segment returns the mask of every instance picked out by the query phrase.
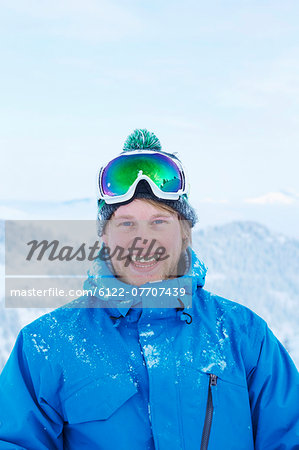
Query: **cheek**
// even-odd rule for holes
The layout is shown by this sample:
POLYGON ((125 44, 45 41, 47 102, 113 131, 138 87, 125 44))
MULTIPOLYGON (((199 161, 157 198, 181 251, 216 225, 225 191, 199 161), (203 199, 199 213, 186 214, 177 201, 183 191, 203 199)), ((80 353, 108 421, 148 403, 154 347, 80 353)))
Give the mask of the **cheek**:
POLYGON ((169 248, 177 248, 181 247, 182 241, 182 234, 180 228, 174 228, 167 233, 165 237, 165 245, 166 243, 169 248))
POLYGON ((114 233, 116 234, 112 233, 110 235, 106 235, 105 242, 103 238, 103 242, 104 241, 106 246, 108 246, 113 252, 113 249, 117 247, 117 246, 122 248, 126 250, 129 246, 130 245, 130 241, 125 234, 119 233, 120 234, 114 233))
POLYGON ((170 255, 173 258, 177 258, 180 254, 182 251, 182 239, 180 235, 175 235, 170 236, 167 237, 162 244, 166 251, 166 254, 170 255))

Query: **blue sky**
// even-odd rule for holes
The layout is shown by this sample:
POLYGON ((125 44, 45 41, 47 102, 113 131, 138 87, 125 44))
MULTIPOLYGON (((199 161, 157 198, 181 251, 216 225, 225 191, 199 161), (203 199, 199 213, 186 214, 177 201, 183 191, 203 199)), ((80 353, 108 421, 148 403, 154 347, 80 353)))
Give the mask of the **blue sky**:
POLYGON ((0 85, 1 95, 0 110, 2 163, 0 169, 0 200, 62 200, 95 196, 95 176, 100 165, 119 152, 127 135, 137 127, 146 128, 156 133, 166 151, 177 151, 188 170, 191 182, 191 198, 193 202, 248 205, 280 205, 284 208, 299 208, 298 150, 299 126, 299 3, 295 1, 165 1, 161 2, 74 0, 31 1, 1 0, 0 43, 1 60, 0 85))

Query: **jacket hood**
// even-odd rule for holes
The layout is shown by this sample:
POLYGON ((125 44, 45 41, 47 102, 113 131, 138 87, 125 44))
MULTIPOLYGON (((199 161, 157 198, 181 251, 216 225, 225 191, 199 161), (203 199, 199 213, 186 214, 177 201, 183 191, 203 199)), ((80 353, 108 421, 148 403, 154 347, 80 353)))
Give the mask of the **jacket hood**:
POLYGON ((204 286, 207 269, 203 262, 201 262, 194 251, 189 246, 186 251, 186 255, 189 267, 184 275, 177 278, 146 283, 140 286, 136 286, 125 283, 118 279, 112 272, 106 262, 99 259, 95 260, 92 267, 88 272, 88 277, 84 284, 84 289, 94 291, 92 307, 109 308, 112 314, 125 316, 131 307, 154 308, 175 308, 180 307, 183 309, 192 307, 192 297, 197 289, 204 286), (154 288, 158 295, 157 296, 149 295, 141 295, 140 292, 147 292, 154 288), (169 295, 160 295, 158 294, 167 291, 169 295), (116 297, 110 295, 113 291, 116 297))

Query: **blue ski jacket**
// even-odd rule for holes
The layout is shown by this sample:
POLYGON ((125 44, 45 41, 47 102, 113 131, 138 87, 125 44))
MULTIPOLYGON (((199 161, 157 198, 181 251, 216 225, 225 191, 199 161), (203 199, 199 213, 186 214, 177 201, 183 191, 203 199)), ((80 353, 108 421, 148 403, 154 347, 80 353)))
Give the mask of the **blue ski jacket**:
POLYGON ((261 318, 245 307, 210 293, 204 290, 205 267, 189 249, 192 264, 188 273, 177 279, 152 283, 143 286, 169 290, 157 308, 153 306, 157 300, 156 292, 152 290, 148 296, 145 290, 127 291, 130 286, 114 278, 104 262, 99 262, 98 276, 91 275, 84 287, 99 287, 98 293, 91 297, 85 296, 70 304, 43 316, 27 326, 20 332, 13 350, 0 378, 0 449, 53 450, 57 449, 150 450, 220 450, 290 450, 299 449, 299 412, 298 373, 289 355, 261 318), (116 297, 103 295, 103 290, 109 286, 118 289, 116 297), (182 286, 187 293, 181 295, 182 286), (124 289, 123 297, 119 289, 124 289), (177 307, 172 306, 175 299, 177 307))

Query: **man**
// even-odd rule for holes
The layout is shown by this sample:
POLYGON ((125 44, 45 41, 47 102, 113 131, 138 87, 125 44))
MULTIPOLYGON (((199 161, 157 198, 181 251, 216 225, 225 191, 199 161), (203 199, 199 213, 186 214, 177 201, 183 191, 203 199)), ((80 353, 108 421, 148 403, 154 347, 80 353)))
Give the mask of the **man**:
POLYGON ((156 137, 145 130, 136 130, 127 140, 122 154, 103 167, 99 176, 100 193, 98 230, 104 244, 101 258, 97 258, 84 288, 97 287, 97 294, 91 300, 81 299, 42 317, 22 330, 0 378, 0 449, 102 449, 106 450, 185 449, 239 449, 299 449, 298 404, 298 373, 287 352, 267 327, 266 323, 247 308, 211 294, 203 289, 206 270, 190 247, 190 231, 196 220, 196 214, 188 202, 185 172, 179 160, 173 155, 163 152, 156 137))

